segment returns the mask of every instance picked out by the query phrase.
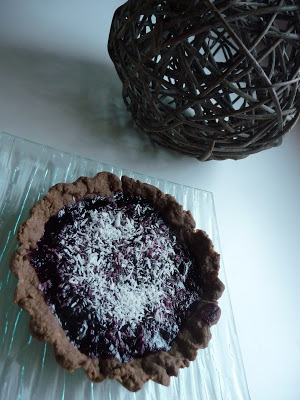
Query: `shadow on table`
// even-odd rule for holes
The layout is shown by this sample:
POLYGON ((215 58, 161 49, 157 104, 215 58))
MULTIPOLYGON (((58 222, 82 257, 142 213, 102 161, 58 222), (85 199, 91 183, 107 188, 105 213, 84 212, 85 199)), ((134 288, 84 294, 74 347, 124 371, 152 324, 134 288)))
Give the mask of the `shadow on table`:
MULTIPOLYGON (((150 153, 151 157, 157 157, 158 147, 150 141, 146 135, 139 133, 126 109, 122 97, 122 86, 113 64, 100 64, 62 56, 25 49, 20 49, 0 47, 1 61, 0 70, 9 71, 9 75, 16 77, 14 84, 19 86, 35 95, 54 103, 69 113, 73 113, 89 127, 93 135, 101 136, 104 140, 116 145, 120 144, 124 145, 129 139, 137 141, 139 151, 150 153)), ((176 159, 179 154, 169 151, 176 159)))

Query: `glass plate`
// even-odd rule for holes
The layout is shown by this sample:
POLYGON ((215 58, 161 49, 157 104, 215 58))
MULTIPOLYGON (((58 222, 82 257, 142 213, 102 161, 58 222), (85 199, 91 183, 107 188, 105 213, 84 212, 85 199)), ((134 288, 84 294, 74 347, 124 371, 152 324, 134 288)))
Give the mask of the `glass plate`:
MULTIPOLYGON (((214 242, 216 251, 220 252, 220 246, 212 193, 150 177, 83 158, 18 138, 5 133, 0 134, 0 344, 0 399, 19 400, 41 400, 107 399, 176 400, 248 400, 249 395, 227 287, 220 301, 222 315, 218 324, 211 329, 213 337, 207 349, 199 351, 197 358, 189 367, 179 371, 178 378, 172 377, 170 387, 164 387, 151 381, 145 384, 142 390, 132 394, 115 381, 106 380, 102 383, 91 383, 82 370, 76 370, 72 375, 57 365, 51 345, 39 342, 29 334, 29 315, 12 302, 17 280, 9 270, 10 259, 17 246, 16 235, 18 228, 29 216, 29 211, 36 201, 44 195, 53 184, 60 182, 72 182, 80 176, 93 176, 100 171, 110 171, 118 176, 125 175, 156 186, 166 193, 173 195, 184 208, 191 210, 198 228, 205 230, 214 242)), ((220 277, 226 286, 224 267, 222 263, 220 277)))

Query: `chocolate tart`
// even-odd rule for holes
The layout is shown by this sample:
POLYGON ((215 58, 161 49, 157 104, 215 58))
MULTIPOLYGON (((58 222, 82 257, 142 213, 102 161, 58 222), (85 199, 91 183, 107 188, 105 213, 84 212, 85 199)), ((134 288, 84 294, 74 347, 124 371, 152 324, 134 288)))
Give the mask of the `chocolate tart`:
POLYGON ((20 227, 18 235, 19 247, 12 258, 11 269, 19 280, 13 300, 30 314, 30 328, 32 335, 38 339, 53 344, 56 359, 61 366, 70 371, 82 367, 91 381, 100 382, 107 378, 117 380, 130 391, 137 391, 150 379, 163 385, 169 385, 170 376, 177 376, 179 368, 187 367, 197 356, 197 349, 206 348, 211 337, 210 328, 220 319, 220 309, 217 302, 225 287, 218 277, 219 267, 219 255, 214 250, 212 242, 204 231, 195 229, 195 223, 190 212, 184 210, 171 195, 165 194, 156 187, 123 176, 121 180, 113 174, 102 171, 93 178, 81 177, 72 184, 57 184, 32 208, 30 218, 20 227))

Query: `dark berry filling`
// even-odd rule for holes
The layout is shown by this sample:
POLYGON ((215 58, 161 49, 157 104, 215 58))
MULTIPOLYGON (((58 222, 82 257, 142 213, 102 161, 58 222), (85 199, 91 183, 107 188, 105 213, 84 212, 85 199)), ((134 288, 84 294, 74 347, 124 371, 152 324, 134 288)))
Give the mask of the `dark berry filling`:
POLYGON ((201 295, 201 282, 188 251, 179 244, 174 233, 168 228, 158 212, 144 199, 119 193, 110 199, 97 196, 87 198, 64 208, 46 223, 44 235, 30 255, 30 261, 36 271, 40 281, 40 287, 51 310, 57 317, 71 342, 82 352, 91 357, 113 357, 119 361, 126 362, 136 357, 159 350, 169 350, 192 305, 201 295))
POLYGON ((220 316, 221 311, 217 304, 212 303, 208 303, 203 307, 202 307, 200 315, 201 319, 205 324, 212 325, 217 322, 220 316))

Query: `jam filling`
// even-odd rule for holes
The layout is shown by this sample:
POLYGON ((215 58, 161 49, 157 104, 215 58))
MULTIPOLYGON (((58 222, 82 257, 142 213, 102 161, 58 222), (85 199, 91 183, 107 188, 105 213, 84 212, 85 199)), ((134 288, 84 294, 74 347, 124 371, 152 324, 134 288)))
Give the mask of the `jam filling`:
POLYGON ((149 202, 139 197, 118 193, 109 199, 96 195, 65 207, 61 210, 46 223, 44 235, 29 255, 31 264, 35 269, 40 281, 39 287, 52 312, 56 316, 69 339, 81 352, 91 357, 104 358, 112 357, 121 362, 127 362, 134 358, 160 350, 168 351, 190 311, 192 304, 201 297, 201 282, 188 251, 179 244, 176 236, 149 202))

